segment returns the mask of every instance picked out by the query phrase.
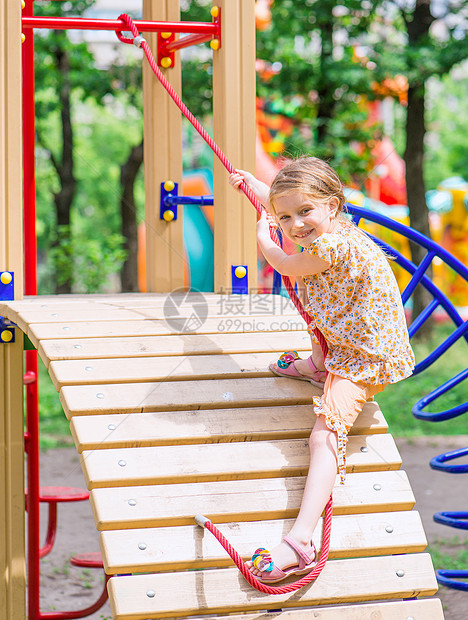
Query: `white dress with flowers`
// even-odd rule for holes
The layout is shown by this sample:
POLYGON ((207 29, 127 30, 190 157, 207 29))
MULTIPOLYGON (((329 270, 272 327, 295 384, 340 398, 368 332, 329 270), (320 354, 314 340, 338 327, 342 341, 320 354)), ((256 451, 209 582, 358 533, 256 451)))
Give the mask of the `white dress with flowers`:
POLYGON ((324 363, 328 371, 357 383, 376 384, 394 383, 411 375, 414 365, 414 356, 411 348, 399 289, 387 258, 380 248, 362 231, 345 218, 339 220, 337 231, 320 235, 305 251, 331 264, 324 272, 304 277, 309 299, 306 309, 312 320, 308 328, 309 334, 314 327, 319 328, 330 348, 324 363))

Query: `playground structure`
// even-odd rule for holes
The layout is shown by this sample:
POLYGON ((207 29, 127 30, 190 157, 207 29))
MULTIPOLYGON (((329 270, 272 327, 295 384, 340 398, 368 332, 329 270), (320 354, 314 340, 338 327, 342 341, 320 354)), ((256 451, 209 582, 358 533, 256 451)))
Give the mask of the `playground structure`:
MULTIPOLYGON (((25 591, 23 444, 23 333, 38 351, 58 389, 80 453, 98 527, 114 617, 122 620, 251 612, 246 618, 261 618, 261 610, 321 605, 313 612, 322 618, 352 618, 443 617, 439 600, 401 600, 434 594, 436 585, 430 557, 423 552, 426 542, 410 488, 394 443, 376 403, 368 403, 355 425, 348 447, 348 485, 336 488, 331 559, 315 584, 290 597, 261 596, 244 583, 217 545, 192 523, 195 513, 205 513, 221 526, 245 557, 264 536, 266 519, 273 538, 279 537, 297 511, 305 469, 312 397, 317 389, 269 376, 267 364, 277 353, 292 347, 305 352, 308 338, 293 306, 277 296, 207 294, 197 330, 184 330, 186 311, 193 312, 193 294, 168 295, 171 290, 183 286, 182 218, 160 218, 161 184, 181 182, 180 117, 145 66, 145 161, 147 184, 148 295, 45 297, 23 300, 21 138, 20 36, 22 15, 17 1, 3 6, 4 42, 0 55, 5 100, 1 120, 2 152, 0 214, 2 293, 1 315, 14 324, 2 323, 1 366, 2 376, 2 489, 5 500, 0 518, 3 541, 1 599, 8 620, 26 618, 25 591), (231 321, 240 314, 245 319, 240 330, 231 321), (220 334, 220 320, 231 325, 220 334), (402 599, 387 603, 372 602, 381 599, 402 599)), ((219 0, 221 43, 214 55, 214 138, 238 166, 253 169, 254 89, 253 1, 219 0)), ((228 187, 219 162, 214 173, 215 230, 215 291, 236 289, 236 266, 247 270, 249 288, 256 288, 256 254, 253 211, 228 187)), ((147 30, 180 32, 175 0, 148 0, 144 6, 147 30)), ((408 296, 418 280, 430 287, 425 271, 436 254, 431 251, 420 266, 408 265, 414 277, 407 291, 408 296)), ((40 615, 37 601, 29 601, 29 619, 60 617, 54 612, 40 615)), ((177 58, 166 74, 176 86, 180 77, 177 58)), ((310 618, 310 609, 282 613, 287 618, 310 618)), ((457 337, 466 336, 466 325, 454 314, 457 337)), ((28 462, 36 438, 27 431, 28 462)), ((156 35, 144 35, 156 51, 156 35)), ((31 184, 30 169, 25 169, 25 184, 31 184)), ((415 327, 436 308, 432 305, 415 327)), ((36 574, 29 572, 29 591, 36 574)), ((34 507, 28 487, 28 508, 34 507)))

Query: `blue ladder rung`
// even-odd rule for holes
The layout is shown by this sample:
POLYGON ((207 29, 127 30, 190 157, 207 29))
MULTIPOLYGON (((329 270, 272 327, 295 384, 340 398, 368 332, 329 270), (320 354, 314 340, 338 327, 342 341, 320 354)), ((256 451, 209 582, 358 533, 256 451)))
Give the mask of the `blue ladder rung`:
POLYGON ((446 464, 450 461, 468 455, 468 447, 441 454, 431 459, 430 464, 431 468, 437 470, 445 472, 459 474, 464 473, 468 473, 468 463, 459 465, 446 464))
POLYGON ((437 523, 442 524, 454 528, 468 530, 468 511, 442 511, 434 514, 432 519, 437 523))
POLYGON ((460 579, 468 579, 468 570, 448 570, 442 569, 436 571, 437 581, 441 584, 451 588, 464 591, 468 591, 468 583, 461 581, 457 581, 460 579))

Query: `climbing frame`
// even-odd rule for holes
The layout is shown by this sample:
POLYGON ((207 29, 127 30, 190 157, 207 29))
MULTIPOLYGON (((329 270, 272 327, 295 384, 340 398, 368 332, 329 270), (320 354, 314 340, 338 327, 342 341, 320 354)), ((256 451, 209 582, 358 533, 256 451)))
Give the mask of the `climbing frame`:
MULTIPOLYGON (((237 613, 229 618, 252 620, 264 617, 264 610, 284 610, 271 615, 287 620, 308 618, 331 619, 360 619, 444 618, 439 599, 416 599, 431 596, 438 590, 430 556, 423 552, 427 543, 418 512, 413 510, 414 497, 394 441, 377 403, 368 401, 352 429, 347 448, 348 477, 345 485, 335 484, 330 559, 316 582, 291 595, 271 596, 258 593, 247 584, 214 537, 194 524, 193 516, 199 512, 211 518, 246 559, 259 544, 272 545, 286 533, 298 511, 308 465, 308 437, 314 422, 311 398, 320 391, 308 383, 272 376, 267 363, 289 348, 305 354, 311 345, 303 322, 290 302, 270 295, 230 296, 203 294, 207 305, 196 306, 194 295, 136 294, 132 295, 44 297, 0 304, 0 314, 16 322, 37 348, 60 395, 87 481, 106 572, 111 576, 108 588, 115 620, 139 620, 237 613), (184 331, 185 317, 198 318, 197 331, 184 331)), ((313 536, 318 547, 321 539, 321 522, 313 536)))

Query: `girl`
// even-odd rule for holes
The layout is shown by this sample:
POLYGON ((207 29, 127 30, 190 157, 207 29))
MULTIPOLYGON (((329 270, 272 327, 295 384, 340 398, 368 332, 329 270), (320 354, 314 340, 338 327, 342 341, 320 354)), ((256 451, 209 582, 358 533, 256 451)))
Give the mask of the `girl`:
POLYGON ((286 352, 270 369, 276 374, 309 381, 323 387, 323 395, 312 399, 317 420, 310 436, 310 464, 299 514, 290 532, 270 553, 264 549, 257 550, 249 564, 251 572, 264 583, 275 583, 291 575, 302 575, 311 572, 318 558, 312 539, 315 528, 335 484, 337 464, 342 485, 345 477, 345 450, 348 432, 367 400, 371 399, 386 386, 411 375, 414 365, 414 356, 410 346, 403 308, 397 284, 384 253, 367 235, 341 214, 345 200, 342 185, 335 171, 325 161, 312 157, 302 157, 286 165, 278 174, 269 188, 249 173, 240 170, 230 176, 230 184, 237 189, 244 179, 269 212, 264 211, 257 224, 257 241, 265 258, 280 274, 301 278, 305 287, 305 308, 312 320, 308 328, 312 341, 312 356, 307 360, 299 359, 296 352, 286 352), (301 254, 288 255, 271 240, 268 226, 272 218, 290 240, 304 249, 301 254), (329 350, 325 360, 312 330, 315 326, 320 330, 327 342, 329 350))

